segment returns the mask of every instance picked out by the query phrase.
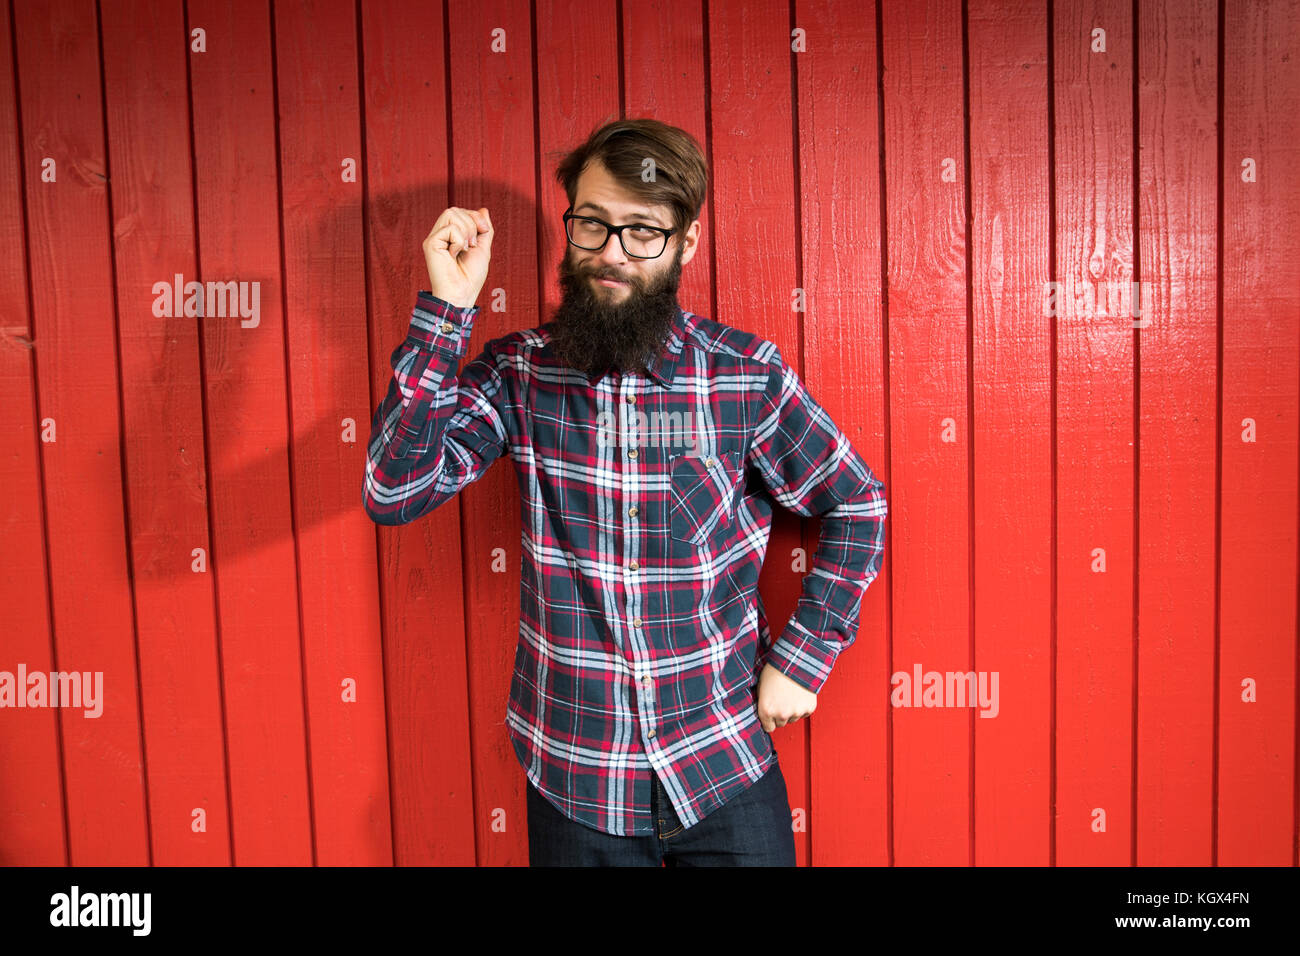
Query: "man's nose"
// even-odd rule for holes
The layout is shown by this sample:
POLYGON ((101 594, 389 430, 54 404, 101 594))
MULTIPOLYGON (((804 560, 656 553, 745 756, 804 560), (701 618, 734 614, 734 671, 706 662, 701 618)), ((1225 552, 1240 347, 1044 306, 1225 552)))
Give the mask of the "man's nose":
POLYGON ((620 265, 626 265, 628 258, 616 234, 610 233, 604 247, 597 255, 598 260, 603 264, 609 266, 620 265))

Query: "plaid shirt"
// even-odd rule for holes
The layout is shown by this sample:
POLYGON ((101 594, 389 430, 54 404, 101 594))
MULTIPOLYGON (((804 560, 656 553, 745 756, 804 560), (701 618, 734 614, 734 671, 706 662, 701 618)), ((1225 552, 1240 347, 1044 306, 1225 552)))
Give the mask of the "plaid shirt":
POLYGON ((364 508, 375 522, 389 526, 413 521, 447 501, 508 452, 521 490, 522 542, 520 626, 505 723, 529 782, 571 820, 616 835, 652 834, 651 774, 657 772, 682 822, 689 828, 761 777, 777 757, 757 715, 757 679, 765 662, 815 693, 857 632, 862 595, 881 567, 886 506, 884 487, 768 340, 679 309, 665 345, 646 374, 584 374, 558 362, 546 325, 497 337, 456 376, 479 307, 458 308, 421 290, 406 338, 391 355, 392 381, 373 418, 363 489, 364 508), (775 504, 822 520, 820 540, 791 620, 773 643, 757 585, 775 504))

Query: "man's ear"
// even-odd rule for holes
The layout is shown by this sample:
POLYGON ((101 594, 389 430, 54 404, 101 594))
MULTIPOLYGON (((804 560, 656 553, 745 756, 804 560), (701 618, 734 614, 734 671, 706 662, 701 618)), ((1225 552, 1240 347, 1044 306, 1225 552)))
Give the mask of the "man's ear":
POLYGON ((701 231, 701 222, 697 217, 687 228, 683 235, 683 243, 682 264, 684 265, 692 259, 698 247, 700 231, 701 231))

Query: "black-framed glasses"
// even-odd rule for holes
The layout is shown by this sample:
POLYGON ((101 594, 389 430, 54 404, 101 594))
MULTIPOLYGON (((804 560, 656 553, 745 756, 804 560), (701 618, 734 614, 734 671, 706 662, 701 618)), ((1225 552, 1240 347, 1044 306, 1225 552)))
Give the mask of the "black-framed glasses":
POLYGON ((595 217, 574 215, 570 205, 563 216, 568 241, 579 248, 589 251, 598 251, 604 248, 611 232, 617 235, 624 251, 630 258, 651 259, 659 257, 665 250, 668 238, 676 232, 678 228, 664 228, 641 223, 633 223, 615 226, 595 217))

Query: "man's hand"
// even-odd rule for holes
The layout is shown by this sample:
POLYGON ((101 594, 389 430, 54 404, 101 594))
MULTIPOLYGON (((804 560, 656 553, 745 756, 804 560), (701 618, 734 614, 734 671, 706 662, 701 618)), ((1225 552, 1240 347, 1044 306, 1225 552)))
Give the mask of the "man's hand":
POLYGON ((494 232, 486 207, 475 210, 450 207, 440 215, 422 245, 430 279, 431 294, 459 307, 473 306, 486 278, 494 232))
POLYGON ((817 695, 785 675, 770 664, 765 664, 760 674, 757 710, 763 728, 770 733, 776 728, 812 714, 816 707, 817 695))

